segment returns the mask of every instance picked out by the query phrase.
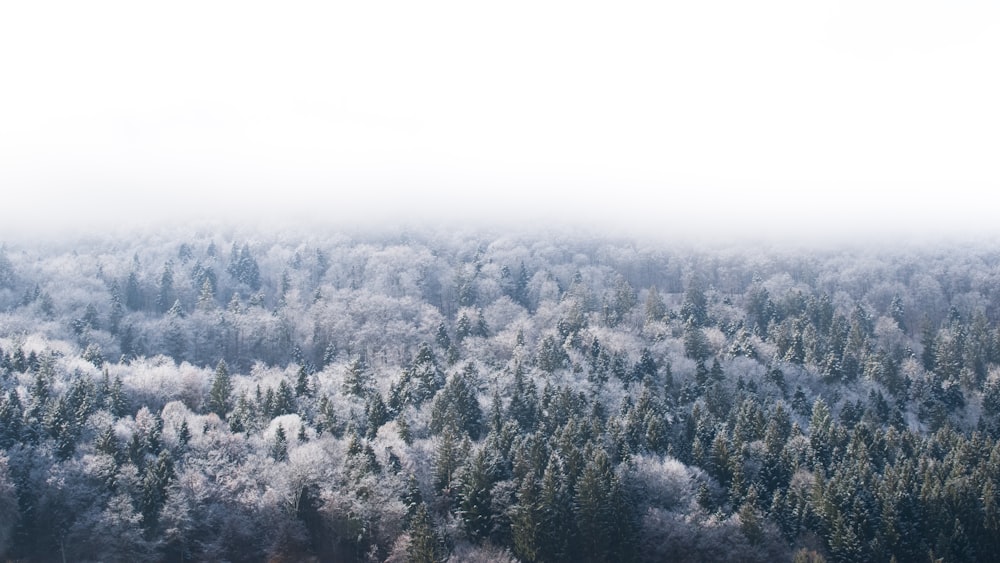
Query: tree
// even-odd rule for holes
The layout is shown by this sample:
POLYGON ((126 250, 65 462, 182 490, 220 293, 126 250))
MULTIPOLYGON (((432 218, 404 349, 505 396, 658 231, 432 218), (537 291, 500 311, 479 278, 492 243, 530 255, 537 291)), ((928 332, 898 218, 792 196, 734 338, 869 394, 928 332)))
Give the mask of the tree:
POLYGON ((24 414, 20 399, 16 390, 12 389, 7 394, 5 399, 0 393, 0 449, 7 449, 21 441, 22 437, 21 432, 24 414))
POLYGON ((162 450, 155 461, 147 466, 145 475, 142 482, 141 510, 143 518, 143 525, 149 530, 154 529, 159 517, 159 512, 166 499, 168 486, 174 477, 173 461, 168 451, 162 450))
POLYGON ((310 385, 308 373, 305 366, 300 366, 297 372, 296 378, 295 393, 296 397, 313 397, 313 391, 310 385))
MULTIPOLYGON (((4 557, 8 550, 15 527, 18 523, 20 516, 16 488, 10 478, 7 459, 4 455, 0 454, 0 557, 4 557)), ((5 258, 1 253, 0 258, 5 258)))
POLYGON ((513 542, 515 554, 521 559, 530 563, 538 560, 540 549, 540 522, 541 516, 538 506, 538 488, 533 474, 529 473, 522 478, 517 495, 517 502, 512 508, 513 513, 511 517, 513 542))
POLYGON ((192 436, 189 427, 187 420, 185 419, 178 430, 177 435, 179 445, 183 448, 187 446, 190 441, 192 436))
POLYGON ((660 321, 666 316, 667 312, 666 306, 656 287, 652 286, 649 291, 645 303, 645 321, 648 323, 660 321))
POLYGON ((440 441, 436 450, 434 474, 434 485, 436 490, 440 491, 451 488, 454 476, 456 471, 460 466, 461 461, 460 456, 460 446, 455 435, 449 428, 441 436, 440 441))
POLYGON ((710 350, 708 342, 701 328, 694 321, 690 320, 685 324, 684 333, 684 340, 683 340, 685 355, 696 360, 706 360, 710 354, 710 350))
MULTIPOLYGON (((13 289, 16 283, 16 279, 14 269, 6 253, 6 248, 0 246, 0 289, 13 289)), ((2 554, 2 549, 0 549, 0 554, 2 554)))
POLYGON ((544 371, 551 373, 565 366, 568 361, 568 355, 554 335, 548 334, 541 340, 537 354, 537 359, 538 367, 544 371))
POLYGON ((486 538, 492 530, 492 523, 493 517, 490 491, 494 483, 494 477, 495 469, 487 457, 486 448, 482 448, 467 462, 461 477, 459 487, 459 512, 464 523, 467 533, 474 538, 486 538))
POLYGON ((164 267, 163 271, 161 275, 159 288, 156 300, 157 310, 161 313, 167 312, 171 306, 175 303, 176 299, 174 291, 173 270, 173 266, 172 262, 168 260, 164 267))
POLYGON ((128 309, 134 311, 141 310, 144 306, 144 298, 137 274, 135 271, 130 272, 125 285, 125 304, 128 309))
POLYGON ((365 406, 365 414, 367 421, 367 438, 373 439, 377 436, 378 429, 391 420, 390 414, 380 393, 374 390, 368 397, 365 406))
POLYGON ((231 254, 229 263, 227 270, 236 280, 246 285, 253 291, 259 290, 261 286, 259 265, 256 260, 252 255, 248 244, 244 243, 243 247, 237 252, 235 242, 231 254))
POLYGON ((692 276, 689 280, 680 312, 682 319, 691 324, 697 327, 703 326, 707 320, 707 301, 701 279, 697 276, 692 276))
POLYGON ((184 315, 179 301, 175 301, 174 304, 167 313, 168 325, 164 335, 164 345, 168 354, 175 359, 178 363, 182 361, 186 358, 187 345, 186 332, 186 326, 182 319, 184 315))
POLYGON ((227 365, 224 360, 220 360, 216 368, 209 396, 209 410, 217 414, 220 418, 224 419, 231 408, 231 402, 232 384, 227 365))
POLYGON ((425 504, 421 503, 418 507, 410 525, 409 544, 406 551, 409 563, 434 563, 439 562, 437 546, 437 541, 429 513, 425 504))
POLYGON ((288 457, 287 444, 288 442, 286 433, 281 423, 279 423, 275 429, 274 438, 270 450, 270 456, 277 461, 287 461, 288 457))
POLYGON ((475 371, 475 367, 470 362, 463 371, 456 374, 451 378, 445 388, 436 395, 434 402, 430 427, 433 432, 440 433, 445 428, 460 430, 468 434, 474 441, 479 438, 483 429, 483 415, 473 383, 475 371))
POLYGON ((344 374, 343 391, 348 394, 360 397, 363 396, 369 384, 369 378, 366 372, 366 367, 362 359, 359 357, 352 360, 344 374))
POLYGON ((902 300, 899 294, 894 294, 889 307, 889 314, 890 316, 901 330, 906 331, 905 320, 905 311, 902 300))
POLYGON ((611 532, 615 525, 611 511, 610 485, 612 476, 609 459, 603 449, 597 449, 584 468, 577 485, 574 506, 575 517, 582 546, 582 555, 584 561, 607 561, 611 555, 611 532))
POLYGON ((206 276, 203 281, 200 290, 197 303, 198 309, 204 311, 211 311, 216 308, 217 305, 215 299, 215 288, 211 280, 206 276))
POLYGON ((538 560, 549 561, 555 561, 562 560, 570 555, 570 544, 573 533, 572 524, 575 520, 572 511, 572 500, 566 486, 558 457, 552 456, 543 473, 539 503, 539 511, 541 516, 539 556, 538 560))
POLYGON ((421 344, 416 357, 410 367, 405 373, 403 385, 404 395, 408 401, 418 406, 432 397, 444 384, 444 374, 438 366, 435 356, 429 344, 425 343, 421 344))

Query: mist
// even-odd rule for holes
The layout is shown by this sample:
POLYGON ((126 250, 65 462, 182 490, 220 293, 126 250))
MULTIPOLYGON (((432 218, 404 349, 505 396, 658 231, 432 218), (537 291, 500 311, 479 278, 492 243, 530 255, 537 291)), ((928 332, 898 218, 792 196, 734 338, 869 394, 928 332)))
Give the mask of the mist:
POLYGON ((999 36, 997 7, 984 2, 946 8, 936 3, 839 4, 836 8, 808 8, 775 1, 751 7, 725 2, 693 7, 632 4, 612 10, 560 2, 476 9, 444 1, 418 7, 392 2, 362 7, 333 7, 309 3, 283 10, 239 3, 175 3, 159 9, 114 2, 80 5, 44 2, 1 9, 0 70, 6 78, 0 102, 0 184, 6 197, 0 213, 0 235, 27 236, 221 220, 248 225, 306 224, 384 226, 404 223, 511 226, 562 225, 658 236, 827 240, 994 233, 990 212, 1000 183, 998 81, 999 36))

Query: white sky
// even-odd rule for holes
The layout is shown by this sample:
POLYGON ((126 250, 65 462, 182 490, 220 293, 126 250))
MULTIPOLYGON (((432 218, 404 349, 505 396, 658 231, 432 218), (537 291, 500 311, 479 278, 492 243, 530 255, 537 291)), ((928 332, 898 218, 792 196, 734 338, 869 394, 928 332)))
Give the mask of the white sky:
POLYGON ((796 236, 821 232, 928 232, 997 229, 1000 166, 1000 4, 984 1, 717 2, 373 1, 319 2, 50 2, 34 0, 0 5, 0 234, 51 231, 64 226, 241 216, 367 221, 442 219, 592 222, 667 232, 715 230, 796 236))

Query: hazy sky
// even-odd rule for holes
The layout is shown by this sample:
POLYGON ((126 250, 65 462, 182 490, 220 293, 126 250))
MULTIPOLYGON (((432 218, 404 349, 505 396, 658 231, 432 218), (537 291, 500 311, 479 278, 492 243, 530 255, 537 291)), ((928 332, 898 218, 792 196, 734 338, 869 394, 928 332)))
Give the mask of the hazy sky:
POLYGON ((241 216, 385 221, 406 218, 592 222, 666 231, 716 229, 788 236, 840 229, 849 232, 997 229, 1000 173, 1000 7, 989 1, 714 2, 374 1, 322 2, 50 2, 35 0, 0 4, 0 233, 114 222, 241 216))

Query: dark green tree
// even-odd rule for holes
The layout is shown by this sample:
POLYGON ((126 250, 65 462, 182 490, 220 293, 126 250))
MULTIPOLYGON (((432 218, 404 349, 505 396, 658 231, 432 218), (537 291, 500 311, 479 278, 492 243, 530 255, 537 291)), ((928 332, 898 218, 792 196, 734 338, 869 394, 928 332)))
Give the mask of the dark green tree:
POLYGON ((216 368, 209 396, 208 406, 210 412, 213 412, 224 419, 231 408, 231 402, 232 384, 227 365, 224 360, 220 360, 216 368))
POLYGON ((286 433, 282 425, 279 423, 276 428, 273 441, 270 450, 270 454, 273 459, 280 462, 288 460, 288 453, 287 449, 288 441, 286 433))

